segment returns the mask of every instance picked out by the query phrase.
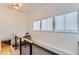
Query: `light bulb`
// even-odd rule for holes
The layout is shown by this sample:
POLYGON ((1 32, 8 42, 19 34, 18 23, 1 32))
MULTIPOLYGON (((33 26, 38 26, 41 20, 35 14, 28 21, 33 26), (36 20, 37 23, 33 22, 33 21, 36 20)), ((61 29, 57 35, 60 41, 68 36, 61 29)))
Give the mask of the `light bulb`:
POLYGON ((22 7, 23 5, 20 3, 15 3, 11 4, 12 8, 16 9, 16 10, 22 7))

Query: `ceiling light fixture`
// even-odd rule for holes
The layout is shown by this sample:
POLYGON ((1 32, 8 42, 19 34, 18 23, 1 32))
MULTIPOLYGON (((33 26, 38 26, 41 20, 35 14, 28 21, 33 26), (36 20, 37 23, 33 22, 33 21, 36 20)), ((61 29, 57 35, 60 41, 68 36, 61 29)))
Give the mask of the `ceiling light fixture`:
POLYGON ((13 3, 9 5, 11 6, 11 8, 18 10, 19 9, 24 5, 20 3, 13 3))

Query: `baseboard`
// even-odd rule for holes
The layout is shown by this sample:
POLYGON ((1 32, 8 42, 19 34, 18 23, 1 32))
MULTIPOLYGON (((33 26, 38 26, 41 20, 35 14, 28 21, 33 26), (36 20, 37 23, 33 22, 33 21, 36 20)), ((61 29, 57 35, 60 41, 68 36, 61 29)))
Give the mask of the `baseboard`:
POLYGON ((49 50, 50 51, 51 51, 60 55, 73 55, 69 53, 59 49, 55 47, 52 47, 42 42, 35 40, 33 40, 34 43, 44 48, 49 50))

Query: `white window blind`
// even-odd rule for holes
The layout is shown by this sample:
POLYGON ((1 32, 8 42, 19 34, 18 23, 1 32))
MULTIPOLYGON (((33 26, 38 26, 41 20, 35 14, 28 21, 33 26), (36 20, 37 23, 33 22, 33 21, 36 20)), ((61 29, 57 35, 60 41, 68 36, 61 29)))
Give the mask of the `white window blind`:
POLYGON ((53 31, 53 17, 49 18, 47 20, 47 31, 53 31))
POLYGON ((52 17, 45 19, 41 21, 42 26, 41 27, 42 31, 53 31, 53 17, 52 17))
POLYGON ((54 29, 53 28, 55 28, 55 30, 56 32, 78 32, 78 12, 71 12, 71 13, 63 14, 63 15, 55 16, 55 23, 54 23, 54 20, 53 17, 45 18, 45 19, 43 19, 40 21, 40 20, 36 21, 33 22, 33 30, 38 30, 39 31, 41 26, 41 29, 42 31, 53 31, 54 29), (40 25, 42 25, 40 26, 40 25), (54 26, 54 27, 53 27, 54 26))
POLYGON ((61 32, 64 31, 64 22, 65 18, 64 20, 64 15, 59 15, 61 16, 56 16, 55 19, 55 31, 61 32))
POLYGON ((41 20, 41 29, 42 31, 46 31, 47 29, 47 21, 48 20, 45 19, 41 20))
POLYGON ((78 16, 78 13, 77 12, 73 12, 71 13, 65 14, 65 31, 72 32, 77 32, 78 30, 78 22, 77 24, 78 20, 77 22, 78 18, 77 20, 78 16))
POLYGON ((33 30, 36 30, 36 22, 33 22, 33 30))
POLYGON ((40 30, 40 20, 36 21, 34 21, 33 24, 33 30, 40 30))

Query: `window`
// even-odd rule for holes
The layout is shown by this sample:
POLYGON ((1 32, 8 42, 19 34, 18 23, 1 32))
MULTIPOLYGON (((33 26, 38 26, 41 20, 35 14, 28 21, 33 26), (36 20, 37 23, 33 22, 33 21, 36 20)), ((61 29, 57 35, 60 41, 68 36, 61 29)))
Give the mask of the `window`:
POLYGON ((33 22, 33 30, 36 30, 36 22, 33 22))
POLYGON ((78 16, 77 12, 73 12, 71 13, 65 14, 65 30, 69 32, 77 32, 78 30, 77 17, 78 19, 77 15, 78 16))
POLYGON ((46 30, 47 24, 47 20, 45 19, 41 21, 41 27, 42 31, 46 31, 47 29, 46 30))
POLYGON ((41 29, 43 31, 51 31, 55 30, 57 32, 78 32, 78 12, 70 12, 72 13, 68 13, 63 15, 55 16, 55 20, 54 21, 53 17, 46 18, 41 20, 40 22, 40 20, 36 21, 33 22, 33 30, 35 30, 39 31, 41 29), (54 26, 54 27, 53 28, 53 26, 54 26))
POLYGON ((64 31, 64 22, 65 18, 64 20, 64 15, 59 15, 61 16, 56 16, 55 19, 55 31, 60 32, 64 31))
POLYGON ((36 21, 34 21, 33 24, 33 30, 35 30, 39 31, 40 29, 40 20, 36 21))
POLYGON ((55 17, 55 31, 64 32, 62 31, 67 32, 77 32, 78 30, 78 26, 77 22, 78 14, 77 12, 74 12, 70 13, 58 16, 55 17))
POLYGON ((41 27, 42 31, 52 31, 53 29, 53 17, 49 18, 48 18, 41 21, 42 26, 41 27))
POLYGON ((53 17, 49 18, 47 20, 47 31, 52 31, 53 29, 53 17))

